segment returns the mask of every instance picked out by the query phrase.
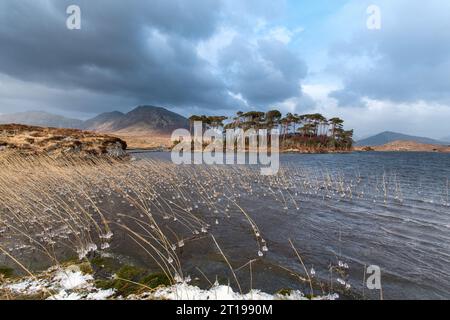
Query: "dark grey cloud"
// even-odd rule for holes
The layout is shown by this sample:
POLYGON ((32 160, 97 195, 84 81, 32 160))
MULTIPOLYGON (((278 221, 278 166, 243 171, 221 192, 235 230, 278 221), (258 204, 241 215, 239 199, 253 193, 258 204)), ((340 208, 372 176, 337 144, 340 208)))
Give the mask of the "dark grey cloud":
MULTIPOLYGON (((223 69, 219 70, 199 55, 197 48, 199 43, 206 41, 215 34, 220 26, 237 21, 242 5, 239 1, 211 0, 154 0, 150 1, 136 0, 121 1, 117 0, 2 0, 0 4, 0 74, 22 82, 23 92, 16 92, 15 102, 1 100, 0 112, 8 111, 25 100, 31 100, 30 88, 47 92, 48 108, 59 108, 72 111, 95 113, 110 110, 108 106, 115 98, 119 102, 158 104, 175 108, 219 109, 236 108, 241 103, 229 95, 230 91, 241 94, 247 100, 262 106, 299 95, 300 80, 305 76, 306 66, 282 44, 263 39, 250 51, 260 61, 252 61, 249 57, 231 53, 225 55, 223 69), (73 4, 81 6, 82 22, 81 30, 67 30, 66 25, 66 8, 73 4), (226 68, 234 64, 243 65, 243 70, 237 73, 226 68), (52 98, 50 89, 59 90, 57 94, 52 98), (65 101, 64 91, 72 101, 65 101), (233 22, 226 21, 227 17, 233 17, 233 22)), ((267 14, 266 8, 263 4, 259 9, 267 14)), ((250 46, 243 41, 240 46, 250 46)), ((226 51, 233 52, 236 48, 230 48, 226 51)))
POLYGON ((74 1, 8 1, 1 2, 0 39, 2 46, 0 53, 0 72, 19 79, 68 89, 81 88, 101 93, 130 96, 142 101, 151 101, 156 103, 179 104, 186 103, 203 105, 219 101, 226 103, 227 96, 220 79, 214 76, 209 69, 208 64, 196 55, 195 41, 213 34, 217 20, 215 10, 217 3, 210 1, 189 1, 189 5, 184 1, 95 1, 75 1, 82 9, 82 30, 72 31, 65 28, 65 8, 74 1))
POLYGON ((237 93, 241 93, 244 99, 251 104, 258 105, 279 102, 299 94, 300 82, 307 74, 307 68, 305 64, 298 56, 294 54, 282 43, 276 40, 272 40, 263 39, 254 44, 249 43, 241 37, 236 37, 228 47, 224 49, 220 58, 220 62, 225 72, 225 77, 232 91, 237 93))
POLYGON ((347 107, 365 107, 366 105, 367 104, 363 101, 360 93, 350 91, 347 87, 345 90, 337 90, 330 93, 329 95, 331 98, 335 98, 339 103, 339 105, 347 107))
POLYGON ((335 69, 343 79, 344 89, 331 93, 331 97, 337 98, 341 106, 365 106, 361 99, 365 97, 376 100, 387 100, 399 103, 410 103, 421 101, 450 104, 450 32, 450 2, 433 0, 425 2, 416 0, 409 1, 400 0, 396 1, 379 1, 382 15, 382 29, 378 31, 366 30, 355 35, 352 40, 335 44, 330 51, 330 55, 335 58, 335 69))

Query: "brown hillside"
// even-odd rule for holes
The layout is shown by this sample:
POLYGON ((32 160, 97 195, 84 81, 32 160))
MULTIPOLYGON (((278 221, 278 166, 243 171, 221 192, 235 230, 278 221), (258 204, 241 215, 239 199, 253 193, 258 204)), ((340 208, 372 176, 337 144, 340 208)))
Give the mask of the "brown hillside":
POLYGON ((375 146, 369 147, 363 146, 355 147, 354 150, 357 151, 374 151, 397 152, 450 152, 450 146, 427 144, 420 143, 413 141, 396 141, 380 146, 375 146))
POLYGON ((124 156, 127 144, 119 138, 76 129, 66 129, 50 128, 13 124, 7 124, 5 125, 0 125, 0 152, 7 151, 18 152, 24 154, 45 154, 53 156, 68 155, 82 155, 80 156, 95 155, 124 156))

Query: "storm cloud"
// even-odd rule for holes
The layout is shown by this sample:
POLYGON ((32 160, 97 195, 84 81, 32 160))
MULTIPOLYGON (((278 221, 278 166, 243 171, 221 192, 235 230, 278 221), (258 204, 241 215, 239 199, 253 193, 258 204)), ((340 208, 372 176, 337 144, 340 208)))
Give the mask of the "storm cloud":
MULTIPOLYGON (((242 101, 263 106, 301 94, 300 81, 306 74, 304 63, 283 44, 273 39, 261 40, 254 46, 246 38, 237 39, 220 53, 221 65, 213 65, 199 54, 198 46, 215 35, 219 27, 232 23, 224 19, 224 10, 231 10, 233 2, 192 0, 188 1, 142 0, 121 1, 117 0, 91 1, 86 0, 72 1, 61 0, 29 1, 4 0, 0 4, 0 73, 16 80, 64 91, 78 90, 79 95, 87 96, 85 103, 66 102, 62 95, 59 106, 51 105, 46 107, 62 108, 84 112, 101 112, 113 107, 99 101, 103 95, 108 102, 111 97, 118 97, 120 102, 157 104, 177 108, 225 109, 245 105, 242 101), (72 4, 80 5, 82 16, 81 30, 67 30, 66 25, 66 8, 72 4), (233 98, 234 94, 242 95, 243 100, 233 98), (246 52, 237 52, 245 47, 246 52)), ((8 108, 8 103, 2 102, 3 108, 8 108)), ((28 92, 22 92, 24 98, 28 92)), ((237 17, 231 14, 226 17, 237 17)), ((50 104, 56 102, 49 99, 50 104)))
POLYGON ((0 5, 0 113, 34 110, 43 110, 73 117, 87 118, 100 113, 114 110, 127 111, 140 104, 151 104, 165 107, 187 116, 194 114, 234 114, 237 110, 268 109, 277 108, 284 112, 308 113, 321 112, 327 117, 339 116, 346 119, 346 125, 362 136, 390 130, 436 137, 448 136, 448 119, 450 108, 450 2, 439 0, 422 1, 418 0, 342 0, 336 1, 250 0, 1 0, 0 5), (380 6, 382 21, 380 30, 367 30, 367 7, 373 4, 380 6), (67 30, 68 5, 78 5, 81 9, 81 30, 67 30))

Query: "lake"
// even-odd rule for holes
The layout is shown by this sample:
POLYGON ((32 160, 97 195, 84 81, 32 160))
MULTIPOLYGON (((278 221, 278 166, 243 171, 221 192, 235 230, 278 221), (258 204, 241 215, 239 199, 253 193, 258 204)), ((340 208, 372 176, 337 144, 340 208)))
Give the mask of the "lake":
MULTIPOLYGON (((266 195, 242 195, 240 202, 259 227, 270 250, 253 268, 252 283, 242 287, 250 286, 267 291, 274 291, 284 288, 297 288, 297 281, 286 272, 286 268, 302 272, 303 269, 289 244, 289 238, 301 255, 307 270, 313 268, 318 278, 338 291, 338 285, 333 285, 340 276, 352 286, 350 290, 340 290, 343 298, 380 298, 380 292, 363 287, 364 269, 371 264, 381 267, 382 294, 384 299, 450 299, 450 208, 449 204, 450 154, 426 153, 367 153, 341 154, 281 154, 281 165, 297 186, 288 190, 294 204, 285 208, 266 195), (348 273, 341 276, 330 272, 330 265, 348 264, 348 273)), ((248 234, 244 229, 245 220, 220 220, 219 226, 215 226, 211 232, 218 240, 235 268, 255 256, 255 249, 248 234)), ((211 255, 210 259, 206 250, 187 250, 182 257, 185 269, 195 273, 199 269, 208 274, 220 273, 226 267, 211 255)), ((170 161, 170 153, 143 152, 133 154, 138 158, 148 158, 170 161)), ((239 276, 245 281, 249 279, 249 270, 247 266, 244 273, 239 276)))

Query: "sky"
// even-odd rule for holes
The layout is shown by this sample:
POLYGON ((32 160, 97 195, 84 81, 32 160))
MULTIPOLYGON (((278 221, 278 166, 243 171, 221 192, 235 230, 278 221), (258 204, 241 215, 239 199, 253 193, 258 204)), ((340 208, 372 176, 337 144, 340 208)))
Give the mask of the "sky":
POLYGON ((361 138, 387 130, 439 138, 450 136, 450 0, 314 0, 127 0, 1 0, 0 5, 0 113, 40 110, 83 119, 114 110, 126 112, 138 105, 158 105, 187 116, 194 114, 232 115, 237 111, 278 109, 284 112, 307 113, 320 112, 329 117, 339 116, 345 120, 347 128, 355 128, 355 137, 361 138), (81 13, 81 29, 70 30, 65 23, 69 17, 65 10, 71 5, 79 6, 81 13), (367 28, 367 20, 373 17, 366 9, 374 4, 380 11, 380 29, 367 28))

